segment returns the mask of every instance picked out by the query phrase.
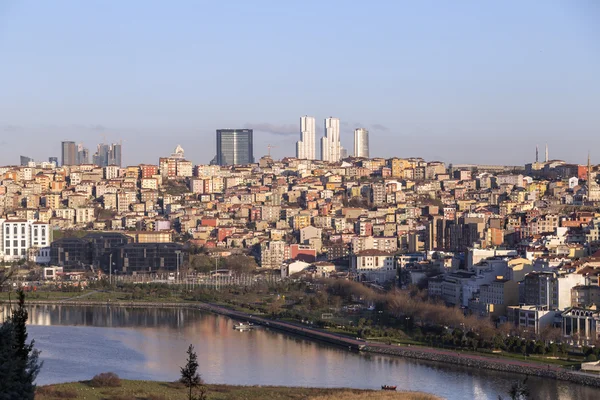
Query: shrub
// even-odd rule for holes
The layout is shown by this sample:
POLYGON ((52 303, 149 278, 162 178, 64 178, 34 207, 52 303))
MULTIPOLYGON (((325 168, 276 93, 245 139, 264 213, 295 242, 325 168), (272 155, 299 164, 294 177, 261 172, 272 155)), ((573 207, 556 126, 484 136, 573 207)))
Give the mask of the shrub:
POLYGON ((90 385, 94 387, 117 387, 121 386, 121 381, 117 374, 110 372, 101 373, 93 377, 91 381, 90 380, 90 385))
POLYGON ((598 360, 598 359, 594 354, 590 354, 586 357, 586 361, 589 362, 594 362, 598 360))

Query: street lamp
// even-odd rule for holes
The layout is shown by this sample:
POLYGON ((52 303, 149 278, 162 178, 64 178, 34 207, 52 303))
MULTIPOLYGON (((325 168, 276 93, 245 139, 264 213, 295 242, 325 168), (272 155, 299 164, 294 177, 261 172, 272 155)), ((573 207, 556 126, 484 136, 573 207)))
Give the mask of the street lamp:
POLYGON ((179 285, 179 267, 180 257, 181 251, 177 250, 175 251, 176 257, 176 261, 177 273, 177 277, 176 281, 179 285))
POLYGON ((112 252, 109 256, 109 283, 112 287, 112 252))

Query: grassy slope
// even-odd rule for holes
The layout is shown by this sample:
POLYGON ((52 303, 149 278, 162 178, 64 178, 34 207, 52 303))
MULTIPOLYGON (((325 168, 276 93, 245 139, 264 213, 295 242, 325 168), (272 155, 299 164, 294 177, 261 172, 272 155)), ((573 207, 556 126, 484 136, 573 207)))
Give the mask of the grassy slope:
MULTIPOLYGON (((352 400, 437 400, 435 396, 427 394, 408 392, 365 391, 345 389, 330 389, 246 386, 207 385, 207 399, 212 400, 257 400, 266 398, 270 400, 331 400, 335 399, 352 400)), ((85 382, 70 383, 40 387, 36 396, 36 400, 72 399, 107 400, 181 400, 186 399, 187 391, 182 385, 173 383, 144 381, 123 381, 121 387, 113 388, 94 388, 85 382)))

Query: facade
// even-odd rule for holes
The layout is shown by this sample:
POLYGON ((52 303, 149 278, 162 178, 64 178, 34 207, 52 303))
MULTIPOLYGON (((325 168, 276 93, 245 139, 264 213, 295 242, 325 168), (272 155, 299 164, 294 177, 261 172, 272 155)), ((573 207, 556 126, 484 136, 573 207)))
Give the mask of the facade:
POLYGON ((562 318, 562 329, 563 337, 570 339, 574 342, 581 345, 593 344, 600 336, 600 312, 595 306, 588 309, 575 307, 567 309, 561 314, 562 318))
POLYGON ((174 272, 183 265, 186 252, 184 252, 182 244, 172 243, 129 243, 112 251, 113 273, 115 271, 126 274, 155 273, 161 271, 170 272, 174 272))
POLYGON ((228 165, 244 165, 254 163, 253 148, 253 129, 221 129, 216 131, 216 140, 217 146, 216 163, 221 166, 228 165))
POLYGON ((329 117, 325 119, 325 136, 321 140, 321 160, 334 163, 341 160, 340 124, 340 122, 338 118, 329 117))
POLYGON ((63 141, 61 144, 61 165, 66 166, 77 165, 77 148, 75 142, 71 141, 63 141))
POLYGON ((369 133, 367 129, 361 128, 357 128, 354 132, 354 157, 360 157, 369 158, 369 133))
POLYGON ((525 306, 508 306, 507 316, 509 322, 514 323, 514 325, 530 332, 531 333, 539 334, 542 329, 553 324, 556 314, 554 311, 550 311, 545 307, 540 307, 527 305, 525 306))
POLYGON ((17 261, 26 258, 32 249, 37 249, 49 246, 52 239, 51 236, 50 225, 46 223, 38 222, 31 220, 8 220, 0 219, 0 258, 4 261, 17 261))
POLYGON ((281 268, 281 267, 286 260, 290 259, 290 249, 284 241, 270 241, 262 243, 260 251, 260 266, 264 268, 277 269, 281 268))
POLYGON ((546 307, 551 310, 563 310, 571 306, 571 289, 577 285, 581 285, 585 283, 585 277, 579 274, 569 274, 561 275, 551 272, 533 272, 526 275, 524 281, 520 283, 523 287, 521 299, 520 303, 529 305, 546 307))
POLYGON ((296 144, 296 157, 300 159, 315 160, 316 158, 316 140, 315 117, 304 116, 300 118, 300 140, 296 144))
POLYGON ((365 250, 352 256, 351 261, 350 272, 356 275, 357 279, 361 281, 368 281, 385 282, 395 279, 396 275, 396 270, 394 256, 392 253, 378 250, 365 250))

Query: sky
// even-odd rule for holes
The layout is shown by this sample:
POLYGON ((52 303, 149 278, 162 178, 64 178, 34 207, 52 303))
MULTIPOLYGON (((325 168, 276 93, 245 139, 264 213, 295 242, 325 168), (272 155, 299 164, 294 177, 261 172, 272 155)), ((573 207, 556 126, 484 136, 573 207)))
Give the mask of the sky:
POLYGON ((158 163, 158 157, 169 155, 179 143, 185 150, 186 158, 196 163, 208 163, 215 154, 215 130, 222 128, 254 128, 254 158, 266 155, 268 143, 275 158, 295 155, 295 143, 299 138, 299 117, 306 114, 317 118, 317 137, 322 135, 325 117, 340 117, 342 145, 352 152, 353 129, 360 126, 369 129, 371 157, 420 157, 444 162, 523 165, 534 160, 536 145, 549 147, 550 158, 584 163, 590 150, 593 162, 600 163, 600 2, 595 0, 496 1, 318 0, 291 1, 241 0, 215 1, 89 0, 0 0, 0 165, 17 164, 19 154, 41 161, 60 154, 61 140, 81 141, 93 151, 98 143, 123 141, 124 164, 158 163))

